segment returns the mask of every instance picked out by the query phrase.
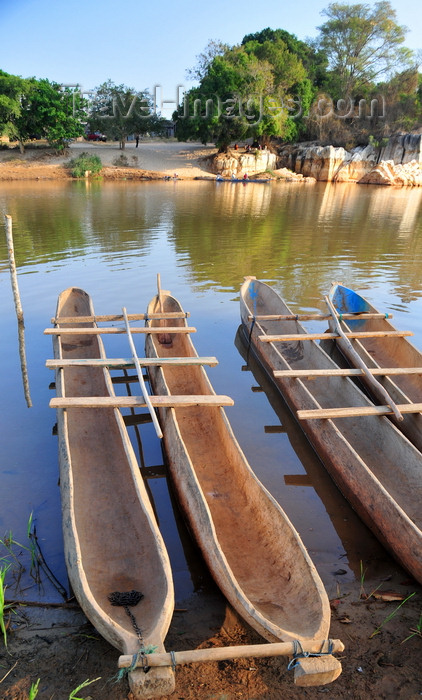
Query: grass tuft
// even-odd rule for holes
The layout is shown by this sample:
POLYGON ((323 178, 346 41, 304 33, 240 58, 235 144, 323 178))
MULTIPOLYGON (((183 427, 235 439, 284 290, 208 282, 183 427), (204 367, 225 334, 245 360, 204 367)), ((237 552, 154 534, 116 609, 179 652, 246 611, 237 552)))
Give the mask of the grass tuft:
POLYGON ((28 700, 35 700, 36 697, 38 693, 40 678, 36 681, 36 683, 31 684, 30 690, 29 691, 28 700))
POLYGON ((422 639, 422 614, 421 614, 415 628, 409 628, 412 633, 412 634, 405 638, 402 642, 403 643, 407 641, 416 636, 422 639))
POLYGON ((92 680, 87 679, 70 693, 68 700, 84 700, 84 699, 77 696, 76 693, 78 692, 85 687, 99 680, 100 680, 101 676, 97 678, 92 680))
POLYGON ((5 605, 5 588, 6 590, 5 579, 6 575, 11 565, 10 564, 0 565, 0 632, 2 633, 5 647, 7 647, 7 635, 5 619, 5 612, 8 606, 5 605))
POLYGON ((388 622, 395 617, 401 607, 411 598, 417 593, 415 591, 409 595, 391 612, 373 632, 368 639, 371 639, 380 633, 383 626, 388 622))

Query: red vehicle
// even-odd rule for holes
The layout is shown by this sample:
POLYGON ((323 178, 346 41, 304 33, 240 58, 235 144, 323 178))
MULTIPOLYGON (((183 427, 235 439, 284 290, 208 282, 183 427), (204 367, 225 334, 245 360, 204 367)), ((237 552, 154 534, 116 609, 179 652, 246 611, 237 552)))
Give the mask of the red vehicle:
POLYGON ((91 141, 101 141, 105 142, 107 139, 106 135, 105 135, 98 131, 90 133, 89 133, 85 135, 86 140, 91 141))

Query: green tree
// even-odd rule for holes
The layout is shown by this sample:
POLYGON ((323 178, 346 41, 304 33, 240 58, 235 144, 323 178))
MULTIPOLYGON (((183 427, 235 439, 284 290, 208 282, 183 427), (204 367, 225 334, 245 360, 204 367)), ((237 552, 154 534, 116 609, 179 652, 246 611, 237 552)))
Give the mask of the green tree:
POLYGON ((130 88, 124 85, 115 85, 110 79, 94 90, 94 98, 90 106, 89 122, 91 129, 101 131, 106 134, 108 138, 118 140, 121 149, 125 149, 125 144, 129 135, 151 133, 159 134, 163 133, 165 121, 153 111, 151 98, 147 91, 137 93, 134 88, 130 88))
POLYGON ((321 87, 325 83, 328 60, 326 53, 318 45, 313 39, 306 42, 300 40, 294 35, 282 29, 274 29, 267 28, 258 32, 246 35, 242 41, 242 46, 252 42, 256 42, 260 44, 267 42, 273 42, 280 40, 285 44, 289 52, 297 56, 301 61, 306 70, 309 79, 315 87, 321 87))
POLYGON ((19 77, 0 72, 0 126, 2 133, 6 133, 9 137, 18 141, 22 153, 26 141, 34 136, 45 137, 50 144, 59 150, 63 149, 69 140, 83 134, 84 103, 78 90, 72 89, 44 79, 38 80, 34 78, 23 79, 19 77))
POLYGON ((22 103, 22 111, 18 126, 22 134, 26 136, 30 134, 38 134, 47 139, 48 143, 60 151, 64 149, 70 140, 82 135, 84 131, 84 123, 86 102, 82 97, 78 88, 66 87, 46 79, 36 80, 31 78, 31 89, 25 97, 22 103))
POLYGON ((193 88, 186 94, 184 102, 173 116, 176 121, 176 132, 179 139, 199 139, 205 143, 213 140, 220 150, 225 150, 231 142, 251 137, 265 141, 274 135, 292 140, 297 136, 300 123, 299 117, 303 107, 298 97, 310 101, 312 90, 307 73, 300 58, 292 52, 281 38, 277 36, 260 41, 254 38, 241 45, 226 50, 223 55, 216 55, 208 65, 198 87, 193 88))
POLYGON ((22 103, 30 91, 32 87, 31 81, 12 75, 0 70, 0 133, 6 135, 12 140, 18 140, 20 145, 21 153, 24 149, 24 141, 21 136, 18 124, 20 120, 22 112, 22 103))
POLYGON ((328 56, 330 71, 330 85, 334 98, 356 96, 373 83, 396 72, 410 67, 414 54, 403 45, 408 29, 396 23, 396 13, 390 2, 383 0, 371 6, 367 4, 356 4, 332 3, 321 13, 329 19, 318 28, 320 32, 319 45, 328 56))

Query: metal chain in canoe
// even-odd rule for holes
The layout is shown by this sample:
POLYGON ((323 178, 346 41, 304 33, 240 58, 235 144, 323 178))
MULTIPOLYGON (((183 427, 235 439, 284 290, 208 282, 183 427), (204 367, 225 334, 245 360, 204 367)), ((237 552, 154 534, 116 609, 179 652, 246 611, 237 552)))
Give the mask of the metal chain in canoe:
POLYGON ((144 644, 143 633, 136 620, 130 608, 136 606, 141 601, 144 596, 141 592, 134 590, 126 592, 122 592, 116 591, 109 594, 108 598, 112 606, 120 606, 124 608, 126 613, 131 621, 132 625, 140 643, 141 647, 140 651, 135 654, 132 666, 129 668, 129 672, 134 668, 135 668, 138 658, 142 658, 142 668, 146 674, 150 669, 147 660, 147 655, 148 651, 144 649, 144 644))

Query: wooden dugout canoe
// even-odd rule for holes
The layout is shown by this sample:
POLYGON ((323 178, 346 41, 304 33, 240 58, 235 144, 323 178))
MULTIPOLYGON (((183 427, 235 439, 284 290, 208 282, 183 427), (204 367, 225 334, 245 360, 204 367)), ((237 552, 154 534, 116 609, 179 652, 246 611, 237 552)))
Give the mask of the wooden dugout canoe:
MULTIPOLYGON (((422 483, 422 455, 408 439, 384 416, 352 416, 343 418, 331 419, 303 420, 300 424, 331 476, 357 513, 384 545, 388 547, 395 558, 422 584, 422 518, 420 499, 422 483)), ((295 415, 299 409, 311 409, 354 406, 361 407, 370 406, 371 402, 347 376, 328 376, 308 378, 274 377, 273 370, 287 370, 338 369, 336 365, 315 340, 264 342, 258 337, 307 333, 298 320, 259 320, 259 315, 293 315, 275 290, 254 278, 247 278, 241 288, 240 302, 242 324, 246 340, 295 415)))
MULTIPOLYGON (((154 645, 164 652, 163 642, 173 614, 174 598, 172 578, 168 555, 159 530, 120 411, 113 408, 73 408, 58 409, 59 462, 65 558, 70 582, 75 595, 85 614, 102 636, 122 653, 135 654, 142 645, 124 608, 112 606, 108 599, 109 593, 139 591, 145 596, 136 606, 130 608, 142 633, 143 646, 154 645)), ((115 395, 108 369, 92 367, 62 368, 56 371, 57 396, 104 396, 115 395)), ((135 699, 163 696, 174 690, 174 674, 171 668, 150 669, 147 675, 141 668, 129 673, 129 683, 135 699)), ((105 358, 104 348, 99 335, 54 336, 54 354, 56 359, 105 358)), ((80 289, 70 287, 59 295, 56 316, 58 327, 92 327, 92 323, 67 323, 59 319, 71 316, 94 316, 90 295, 80 289)))
MULTIPOLYGON (((198 406, 187 408, 160 408, 159 413, 172 480, 187 521, 217 584, 240 616, 269 642, 328 638, 330 623, 329 602, 322 582, 297 532, 281 508, 255 476, 237 442, 223 408, 198 406)), ((161 394, 215 394, 202 366, 163 366, 150 369, 150 380, 154 393, 161 394)), ((180 334, 162 338, 155 333, 146 337, 146 357, 190 357, 198 355, 189 336, 180 334)), ((295 675, 295 681, 302 685, 320 685, 335 679, 341 673, 341 665, 333 656, 319 658, 320 667, 311 672, 308 658, 301 665, 304 676, 295 675)), ((167 292, 163 291, 148 305, 148 315, 164 308, 164 312, 181 311, 180 303, 167 292)), ((156 326, 159 321, 148 321, 148 325, 156 326)), ((182 318, 177 323, 183 326, 187 322, 182 318)))
MULTIPOLYGON (((388 393, 396 404, 418 403, 422 402, 422 353, 405 337, 387 336, 383 338, 375 337, 350 340, 350 345, 340 337, 336 339, 336 343, 350 365, 355 366, 355 357, 350 350, 350 346, 364 362, 368 368, 410 369, 415 371, 419 369, 420 373, 411 373, 380 375, 375 377, 388 393)), ((329 298, 339 314, 350 313, 368 314, 379 313, 366 299, 347 287, 337 283, 330 290, 329 298)), ((417 413, 403 414, 403 421, 395 420, 394 415, 390 416, 398 428, 422 451, 422 413, 417 413)), ((395 327, 384 317, 353 320, 340 320, 341 326, 345 332, 352 331, 395 331, 395 327)), ((385 399, 377 389, 375 383, 368 383, 363 375, 362 380, 375 401, 385 403, 385 399)))

